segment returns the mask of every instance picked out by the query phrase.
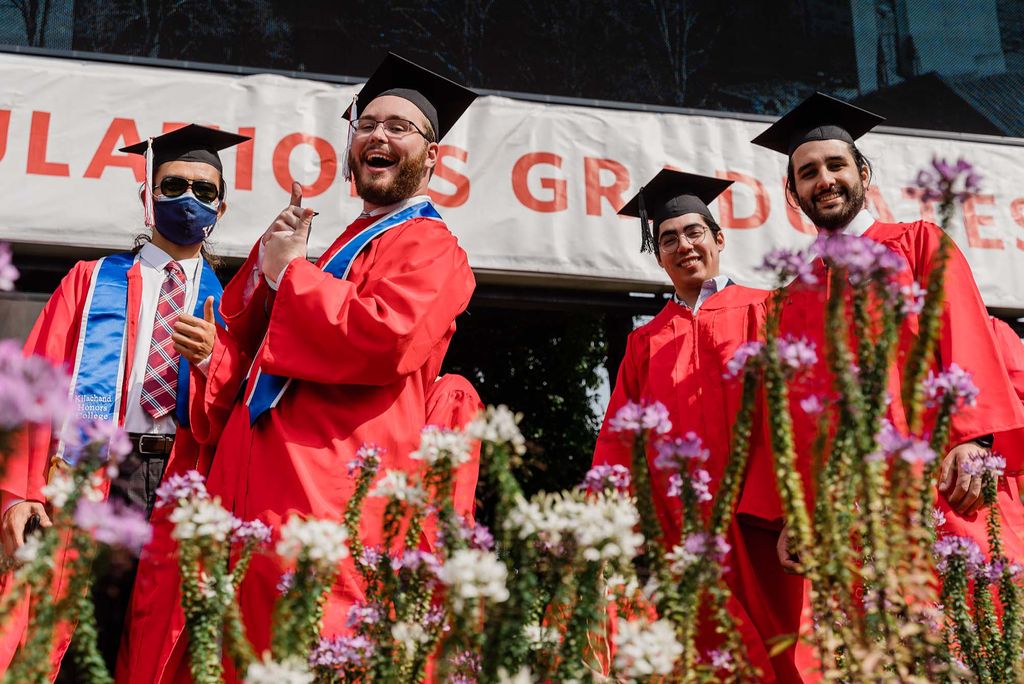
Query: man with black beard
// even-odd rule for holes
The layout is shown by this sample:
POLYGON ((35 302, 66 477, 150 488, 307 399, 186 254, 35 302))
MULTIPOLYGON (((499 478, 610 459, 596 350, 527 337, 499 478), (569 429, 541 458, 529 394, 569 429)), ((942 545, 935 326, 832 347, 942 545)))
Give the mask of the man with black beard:
MULTIPOLYGON (((907 264, 899 277, 901 285, 926 284, 943 233, 940 228, 928 222, 886 223, 875 220, 865 208, 866 189, 871 180, 871 166, 854 142, 884 119, 874 114, 819 93, 804 101, 756 138, 754 143, 788 156, 787 191, 820 230, 868 238, 886 246, 907 264)), ((965 406, 953 417, 950 438, 939 469, 937 506, 947 520, 942 532, 969 536, 987 549, 980 476, 964 464, 1003 441, 1018 438, 1024 415, 993 338, 988 315, 966 260, 954 244, 945 269, 945 294, 935 365, 940 371, 955 363, 970 373, 980 392, 975 406, 965 406)), ((819 350, 819 364, 806 381, 790 388, 796 457, 808 492, 812 480, 813 446, 822 417, 799 408, 813 394, 823 399, 831 389, 825 356, 825 268, 820 260, 814 261, 820 285, 810 289, 795 283, 787 288, 787 300, 782 313, 782 333, 811 339, 819 350)), ((786 533, 771 532, 782 527, 782 516, 770 460, 762 456, 751 463, 739 511, 750 519, 760 519, 765 535, 774 535, 779 562, 789 572, 800 572, 799 559, 789 554, 786 533)), ((999 510, 1005 514, 1004 529, 1011 528, 1010 520, 1021 520, 1021 504, 1015 497, 1022 454, 1008 456, 1009 485, 999 485, 999 510)), ((902 379, 897 372, 888 384, 892 401, 888 417, 899 430, 906 430, 901 397, 902 379)), ((897 367, 902 371, 906 355, 919 329, 917 315, 907 315, 897 355, 897 367)), ((1006 535, 1006 553, 1015 561, 1024 548, 1014 535, 1006 535)), ((792 622, 791 632, 796 632, 802 596, 794 596, 787 620, 792 622)), ((797 649, 792 678, 797 682, 806 662, 797 649)))
MULTIPOLYGON (((363 202, 363 213, 338 236, 315 265, 306 260, 306 247, 313 210, 301 206, 301 190, 295 186, 290 204, 273 222, 225 291, 220 308, 228 328, 218 330, 206 377, 195 376, 197 395, 192 403, 193 427, 209 439, 220 437, 206 486, 238 518, 257 518, 276 529, 293 515, 341 522, 356 481, 347 468, 364 444, 378 446, 382 471, 420 472, 424 462, 408 458, 418 447, 427 412, 426 402, 455 329, 455 317, 467 307, 475 282, 465 254, 427 196, 427 185, 437 160, 439 142, 475 98, 474 92, 390 54, 362 89, 347 116, 350 127, 347 164, 363 202)), ((285 566, 276 556, 257 554, 238 593, 247 632, 257 653, 269 648, 274 601, 285 566)), ((150 620, 150 640, 159 634, 164 645, 151 644, 124 668, 133 681, 165 681, 187 676, 188 666, 179 643, 181 619, 166 617, 163 630, 150 620)), ((323 612, 323 636, 343 633, 350 605, 362 600, 362 579, 350 561, 342 565, 323 612)), ((380 548, 385 497, 370 497, 362 507, 363 544, 380 548)), ((162 563, 163 576, 154 571, 148 575, 165 587, 176 587, 173 546, 168 529, 156 529, 156 544, 166 544, 167 553, 150 553, 162 563)), ((163 613, 181 616, 178 598, 169 590, 163 613)))

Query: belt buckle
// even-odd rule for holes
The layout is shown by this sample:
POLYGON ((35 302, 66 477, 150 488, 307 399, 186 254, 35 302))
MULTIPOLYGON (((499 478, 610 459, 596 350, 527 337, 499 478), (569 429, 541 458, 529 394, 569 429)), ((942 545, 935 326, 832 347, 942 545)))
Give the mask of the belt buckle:
POLYGON ((152 455, 164 454, 166 449, 166 437, 162 435, 158 435, 144 434, 139 437, 138 449, 141 454, 152 455))

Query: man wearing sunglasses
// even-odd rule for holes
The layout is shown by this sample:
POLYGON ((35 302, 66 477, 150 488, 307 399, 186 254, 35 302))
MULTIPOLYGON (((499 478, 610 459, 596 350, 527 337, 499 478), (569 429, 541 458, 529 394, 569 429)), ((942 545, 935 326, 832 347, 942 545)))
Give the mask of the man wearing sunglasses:
MULTIPOLYGON (((427 187, 438 157, 438 143, 475 99, 474 92, 390 54, 361 90, 346 115, 349 146, 345 160, 363 204, 361 214, 337 237, 315 264, 307 260, 307 240, 314 211, 301 205, 301 189, 294 185, 289 206, 274 220, 226 290, 220 307, 228 328, 218 328, 206 377, 192 377, 205 387, 194 425, 204 418, 203 434, 220 437, 206 487, 237 516, 278 526, 294 515, 341 521, 355 482, 346 468, 362 445, 372 443, 383 449, 381 469, 419 473, 423 464, 408 457, 418 446, 427 413, 426 402, 455 329, 455 318, 467 307, 475 283, 466 255, 429 199, 427 187)), ((258 653, 269 646, 273 608, 284 567, 277 557, 257 554, 238 592, 247 635, 258 653)), ((188 665, 178 634, 169 630, 164 644, 149 643, 118 670, 124 681, 177 681, 176 676, 187 677, 188 665)), ((325 606, 322 635, 343 633, 349 606, 362 600, 361 575, 346 561, 325 606)), ((380 547, 385 498, 369 497, 363 506, 363 544, 380 547)), ((181 605, 170 599, 145 610, 181 615, 181 605)), ((210 343, 198 329, 196 343, 210 343)), ((173 576, 158 583, 177 584, 173 576)))
MULTIPOLYGON (((223 291, 210 265, 202 256, 204 242, 226 209, 220 151, 249 138, 192 124, 121 151, 145 156, 148 182, 140 193, 149 232, 136 250, 76 264, 44 307, 26 343, 25 352, 41 355, 72 370, 75 396, 83 418, 116 423, 130 434, 131 448, 110 488, 110 499, 150 514, 163 472, 190 469, 211 455, 193 438, 186 409, 189 392, 189 362, 199 362, 210 352, 194 345, 182 356, 174 346, 180 330, 213 328, 214 309, 223 291)), ((51 525, 42 490, 50 476, 73 458, 74 446, 39 428, 17 445, 2 481, 3 514, 2 537, 6 554, 24 544, 24 526, 35 515, 44 528, 51 525)), ((110 669, 114 667, 135 568, 98 577, 94 585, 100 647, 110 669)), ((5 623, 0 634, 0 671, 6 666, 23 634, 28 616, 23 610, 5 623)), ((52 665, 57 668, 71 640, 71 629, 64 629, 55 642, 52 665)), ((76 680, 70 658, 59 675, 63 681, 76 680)))

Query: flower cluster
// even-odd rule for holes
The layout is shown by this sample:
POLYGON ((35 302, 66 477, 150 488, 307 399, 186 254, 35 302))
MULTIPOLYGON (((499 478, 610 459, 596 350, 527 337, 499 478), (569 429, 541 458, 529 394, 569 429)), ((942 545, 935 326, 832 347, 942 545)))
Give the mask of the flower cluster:
POLYGON ((952 164, 937 156, 932 159, 932 169, 921 169, 916 178, 916 185, 921 191, 921 199, 925 201, 946 201, 954 198, 961 201, 980 191, 980 177, 971 164, 962 158, 952 164))
POLYGON ((726 373, 722 376, 727 380, 736 378, 740 376, 748 363, 751 359, 759 356, 762 352, 764 348, 763 342, 757 341, 744 342, 739 346, 733 356, 726 364, 726 373))
POLYGON ((461 431, 446 429, 428 424, 421 432, 421 441, 419 449, 409 454, 410 459, 423 461, 431 466, 444 459, 448 459, 452 467, 456 467, 470 461, 471 453, 470 437, 461 431))
POLYGON ((665 434, 671 431, 672 426, 669 417, 668 409, 661 402, 655 401, 651 403, 639 403, 627 401, 609 422, 610 429, 615 432, 632 432, 638 434, 649 431, 659 434, 665 434))
POLYGON ((939 538, 934 545, 934 551, 938 561, 937 566, 940 572, 947 572, 950 560, 955 557, 962 559, 969 574, 974 575, 985 566, 985 558, 977 543, 972 539, 961 536, 949 535, 939 538))
POLYGON ((175 505, 191 500, 209 498, 204 478, 198 471, 190 470, 184 473, 168 475, 162 482, 156 491, 156 500, 155 507, 159 508, 169 505, 175 505))
POLYGON ((628 492, 631 482, 631 477, 629 469, 621 465, 600 464, 593 467, 587 472, 580 487, 590 493, 598 493, 607 490, 611 490, 623 493, 628 492))
POLYGON ((712 535, 702 532, 696 532, 689 535, 678 545, 674 546, 671 552, 665 556, 671 562, 671 570, 678 575, 682 575, 685 571, 699 561, 705 559, 717 564, 722 564, 730 551, 731 547, 722 535, 712 535))
POLYGON ((175 526, 171 536, 178 540, 193 540, 206 539, 217 542, 226 542, 236 527, 236 518, 221 506, 219 498, 195 498, 179 504, 170 515, 170 520, 175 526))
POLYGON ((657 455, 655 459, 655 466, 663 470, 678 471, 688 468, 691 463, 704 463, 711 453, 703 447, 702 441, 696 433, 689 431, 682 437, 666 437, 658 440, 655 444, 657 455))
POLYGON ((775 274, 779 285, 793 280, 810 286, 817 285, 818 279, 814 272, 808 254, 799 250, 792 250, 785 248, 775 248, 768 252, 761 264, 756 270, 775 274))
POLYGON ((99 447, 112 463, 119 464, 132 450, 132 445, 127 433, 117 425, 116 421, 108 420, 92 421, 85 426, 84 433, 90 444, 99 447))
POLYGON ((350 476, 354 475, 357 470, 370 470, 374 472, 379 468, 385 449, 372 444, 363 444, 357 450, 354 458, 347 463, 347 471, 350 476))
POLYGON ((406 473, 398 470, 388 470, 369 492, 369 496, 382 497, 415 505, 425 501, 426 493, 420 486, 410 483, 406 473))
POLYGON ((333 567, 348 555, 347 539, 348 533, 344 525, 327 520, 315 519, 304 519, 298 516, 293 516, 281 527, 279 540, 276 546, 277 554, 287 560, 296 560, 303 556, 319 566, 327 568, 333 567))
POLYGON ((259 520, 242 521, 236 518, 233 522, 234 526, 231 538, 234 543, 243 543, 265 544, 269 542, 271 538, 271 528, 259 520))
POLYGON ((910 464, 924 464, 929 463, 935 459, 936 455, 927 442, 913 437, 904 436, 888 421, 884 421, 876 437, 877 450, 865 456, 870 461, 881 461, 893 457, 897 457, 910 464))
POLYGON ((309 661, 311 667, 332 670, 340 670, 347 667, 365 667, 369 662, 375 651, 374 643, 364 636, 358 635, 351 636, 338 636, 330 638, 321 638, 312 652, 309 661))
POLYGON ((13 290, 15 281, 18 279, 20 274, 12 262, 12 254, 8 243, 0 243, 0 291, 8 291, 13 290))
POLYGON ((478 599, 485 599, 495 602, 504 602, 510 597, 506 586, 507 572, 505 564, 500 561, 494 553, 475 549, 461 549, 454 552, 440 570, 440 579, 450 591, 449 596, 457 613, 461 612, 467 601, 474 601, 478 599))
POLYGON ((907 268, 907 263, 903 258, 885 246, 869 238, 839 233, 821 233, 813 246, 815 253, 831 266, 845 270, 849 281, 856 286, 872 281, 887 281, 907 268))
POLYGON ((522 455, 525 451, 525 439, 519 429, 518 424, 522 417, 522 413, 514 413, 502 404, 496 407, 490 405, 467 425, 465 432, 470 437, 481 441, 499 444, 508 444, 516 454, 522 455))
POLYGON ((933 407, 938 405, 945 398, 951 401, 953 410, 968 406, 975 406, 979 390, 973 382, 971 373, 962 368, 957 363, 951 363, 946 370, 936 375, 932 370, 924 382, 925 397, 927 405, 933 407))
POLYGON ((988 474, 995 478, 1002 477, 1005 471, 1006 465, 1006 459, 998 454, 990 452, 977 452, 962 462, 961 469, 964 473, 973 476, 980 476, 988 474))
POLYGON ((58 469, 51 477, 47 484, 42 487, 41 493, 50 505, 57 509, 64 508, 75 492, 75 484, 73 479, 64 469, 58 469))
POLYGON ((792 374, 797 374, 813 367, 818 361, 815 344, 802 337, 796 338, 786 336, 776 341, 776 352, 784 368, 792 374))
POLYGON ((666 676, 672 673, 676 662, 682 654, 683 648, 676 638, 674 625, 668 620, 664 619, 649 622, 641 620, 632 621, 620 618, 614 641, 616 648, 614 666, 618 675, 630 681, 644 680, 657 675, 666 676))
MULTIPOLYGON (((711 477, 707 470, 700 468, 696 468, 690 474, 689 482, 695 497, 698 502, 709 502, 713 500, 713 496, 710 490, 711 477)), ((685 480, 681 473, 674 473, 669 478, 667 495, 671 497, 681 497, 685 480)))
POLYGON ((904 315, 920 315, 924 307, 927 290, 921 286, 918 282, 914 281, 908 285, 904 285, 899 288, 897 301, 900 302, 900 312, 904 315))
POLYGON ((116 500, 96 502, 87 499, 79 501, 74 516, 75 525, 88 533, 99 543, 122 548, 136 556, 152 536, 152 530, 143 512, 128 506, 116 500))
POLYGON ((489 529, 484 525, 475 521, 469 524, 464 519, 459 529, 459 533, 464 541, 466 541, 470 548, 486 551, 492 550, 494 546, 494 539, 489 529))
POLYGON ((264 654, 263 660, 252 663, 247 669, 244 680, 244 684, 313 684, 314 676, 302 660, 294 658, 279 662, 274 661, 268 652, 264 654))
POLYGON ((61 425, 74 411, 69 391, 70 380, 65 372, 42 357, 34 356, 25 357, 19 345, 12 340, 2 340, 0 344, 0 431, 13 430, 27 423, 61 425))

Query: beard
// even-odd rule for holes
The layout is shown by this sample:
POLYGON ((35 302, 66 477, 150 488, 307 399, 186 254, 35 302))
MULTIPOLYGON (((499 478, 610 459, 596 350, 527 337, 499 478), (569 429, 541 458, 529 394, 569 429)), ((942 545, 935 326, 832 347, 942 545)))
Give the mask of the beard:
POLYGON ((353 172, 357 193, 363 200, 379 206, 394 204, 413 196, 419 187, 426 168, 427 148, 425 147, 421 154, 404 158, 397 163, 396 173, 392 181, 382 178, 375 179, 363 171, 366 165, 349 152, 349 165, 353 172))
POLYGON ((838 208, 825 211, 818 209, 813 197, 808 201, 803 198, 798 198, 798 203, 803 211, 817 227, 831 231, 844 228, 864 208, 866 191, 863 183, 859 179, 857 185, 851 187, 839 184, 835 185, 826 192, 840 192, 843 198, 843 202, 838 208))

